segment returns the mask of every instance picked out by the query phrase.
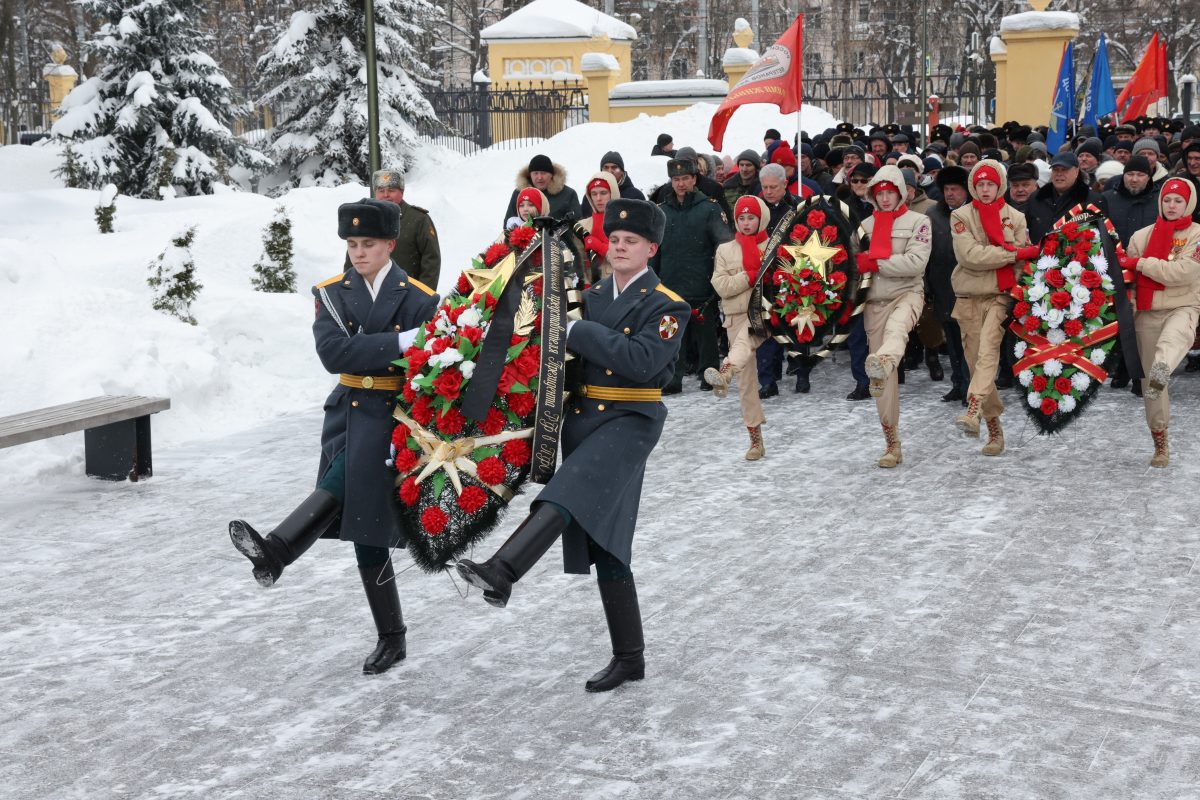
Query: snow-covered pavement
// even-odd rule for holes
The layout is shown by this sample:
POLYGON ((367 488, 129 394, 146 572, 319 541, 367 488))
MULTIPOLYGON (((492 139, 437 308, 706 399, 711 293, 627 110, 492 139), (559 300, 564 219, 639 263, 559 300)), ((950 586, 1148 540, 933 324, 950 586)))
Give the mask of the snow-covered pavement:
MULTIPOLYGON (((845 364, 818 368, 810 396, 787 395, 767 402, 766 460, 748 465, 734 397, 719 402, 693 388, 671 401, 666 434, 650 465, 634 557, 647 633, 648 680, 605 695, 585 695, 582 682, 607 660, 607 636, 593 579, 562 575, 557 547, 517 588, 508 610, 491 609, 475 592, 461 600, 449 578, 407 571, 399 578, 409 630, 409 659, 382 677, 359 674, 375 638, 349 545, 321 541, 270 591, 259 590, 225 534, 226 522, 239 515, 268 527, 310 488, 316 470, 319 411, 293 415, 227 438, 158 450, 153 480, 115 485, 57 473, 33 485, 21 475, 0 477, 0 796, 7 798, 548 798, 1200 798, 1200 580, 1196 488, 1200 483, 1200 375, 1175 376, 1171 469, 1149 472, 1151 444, 1137 399, 1109 389, 1063 438, 1036 438, 1009 392, 1008 453, 989 460, 951 428, 957 408, 936 401, 946 387, 918 373, 902 391, 903 467, 888 472, 873 465, 883 446, 872 402, 848 403, 845 364)), ((528 490, 483 549, 490 553, 525 512, 528 490)))

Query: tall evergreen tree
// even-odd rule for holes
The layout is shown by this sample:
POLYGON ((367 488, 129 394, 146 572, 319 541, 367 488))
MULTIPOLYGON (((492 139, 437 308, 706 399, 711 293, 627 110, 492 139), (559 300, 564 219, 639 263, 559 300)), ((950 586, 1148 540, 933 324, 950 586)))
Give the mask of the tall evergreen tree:
MULTIPOLYGON (((331 0, 314 10, 294 13, 289 28, 258 62, 266 85, 273 86, 261 100, 278 109, 271 154, 295 186, 340 184, 355 179, 367 183, 369 168, 365 56, 365 15, 362 2, 331 0)), ((382 162, 394 166, 410 166, 416 142, 414 123, 436 118, 417 83, 431 79, 431 70, 421 57, 421 43, 428 39, 424 26, 437 24, 441 11, 428 0, 376 0, 374 4, 378 83, 380 147, 382 162)))
POLYGON ((294 293, 296 289, 296 276, 292 266, 293 254, 292 224, 285 207, 281 204, 275 209, 275 216, 264 232, 263 238, 264 254, 254 266, 255 276, 250 280, 257 291, 280 293, 294 293))
POLYGON ((204 39, 197 26, 198 0, 81 0, 81 5, 103 24, 87 47, 101 65, 97 74, 75 88, 63 103, 64 116, 53 125, 52 135, 74 141, 75 158, 85 184, 97 188, 111 180, 124 195, 146 198, 159 197, 159 176, 166 150, 174 150, 170 184, 188 194, 212 193, 212 187, 234 163, 255 170, 269 166, 269 160, 233 136, 228 125, 243 109, 235 103, 231 85, 212 58, 200 49, 204 39))
POLYGON ((194 260, 191 251, 197 226, 191 226, 178 233, 160 255, 150 265, 150 275, 146 283, 155 291, 153 308, 193 325, 198 324, 191 312, 191 304, 199 295, 202 285, 196 281, 194 260))

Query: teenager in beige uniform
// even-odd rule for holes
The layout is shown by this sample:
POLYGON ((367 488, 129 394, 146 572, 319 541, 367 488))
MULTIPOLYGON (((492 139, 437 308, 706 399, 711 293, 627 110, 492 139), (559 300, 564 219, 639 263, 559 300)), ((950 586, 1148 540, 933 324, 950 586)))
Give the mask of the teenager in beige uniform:
POLYGON ((605 209, 610 201, 615 198, 620 198, 618 183, 612 174, 603 171, 593 175, 589 180, 586 189, 586 194, 593 210, 591 218, 582 220, 575 225, 582 236, 591 268, 588 282, 594 283, 612 274, 612 265, 607 257, 609 242, 603 231, 603 221, 605 209))
POLYGON ((1016 284, 1018 263, 1037 258, 1038 248, 1029 244, 1025 215, 1005 203, 1004 199, 1007 183, 1005 167, 997 161, 985 158, 974 165, 967 180, 972 201, 952 212, 950 222, 955 255, 958 263, 950 277, 956 298, 952 318, 959 323, 970 378, 966 411, 956 419, 956 425, 970 436, 979 437, 981 417, 988 429, 988 440, 982 450, 983 455, 996 456, 1004 451, 1004 440, 999 418, 1004 407, 995 384, 1005 323, 1013 300, 1009 292, 1016 284))
POLYGON ((755 196, 742 196, 735 203, 735 240, 719 245, 715 252, 712 284, 719 296, 729 343, 729 353, 719 370, 709 367, 703 377, 713 388, 713 394, 718 397, 725 396, 731 377, 736 376, 743 420, 749 433, 751 445, 744 457, 748 460, 759 460, 766 454, 760 429, 765 420, 759 395, 755 350, 765 340, 750 333, 747 313, 754 280, 758 274, 767 237, 766 229, 770 219, 769 209, 763 200, 755 196))
POLYGON ((901 170, 891 165, 880 168, 869 184, 867 197, 877 209, 861 225, 870 238, 870 248, 856 257, 859 275, 874 273, 863 315, 870 352, 865 361, 865 369, 870 381, 870 394, 874 396, 887 447, 877 463, 880 467, 893 468, 902 462, 900 438, 898 433, 899 405, 898 377, 895 370, 907 347, 909 334, 919 318, 924 306, 923 280, 932 245, 932 232, 928 216, 909 209, 900 199, 905 185, 901 170))
POLYGON ((1167 467, 1169 462, 1167 434, 1169 419, 1168 383, 1171 374, 1186 355, 1193 342, 1200 309, 1200 225, 1190 220, 1198 202, 1194 185, 1188 180, 1173 178, 1164 183, 1159 195, 1159 216, 1153 225, 1141 229, 1132 235, 1122 267, 1136 270, 1136 300, 1134 320, 1139 355, 1143 364, 1151 364, 1143 390, 1146 417, 1156 451, 1150 463, 1151 467, 1167 467))

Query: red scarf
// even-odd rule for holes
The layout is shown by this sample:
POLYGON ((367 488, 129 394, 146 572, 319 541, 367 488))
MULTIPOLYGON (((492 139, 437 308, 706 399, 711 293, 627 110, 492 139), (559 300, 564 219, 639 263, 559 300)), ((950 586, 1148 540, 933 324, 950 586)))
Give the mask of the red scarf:
MULTIPOLYGON (((1170 221, 1159 216, 1155 223, 1143 256, 1165 260, 1172 254, 1174 234, 1189 227, 1192 221, 1190 215, 1186 215, 1177 220, 1170 221)), ((1136 305, 1137 311, 1150 310, 1154 292, 1164 289, 1164 285, 1138 271, 1136 284, 1137 290, 1136 305)))
MULTIPOLYGON (((1000 198, 990 204, 986 204, 977 199, 972 199, 972 206, 976 209, 988 240, 991 245, 1003 248, 1011 252, 1015 250, 1014 246, 1005 241, 1003 226, 1001 220, 1000 213, 1007 203, 1000 198)), ((1006 265, 996 271, 997 287, 999 292, 1007 292, 1016 286, 1015 275, 1013 269, 1006 265)))
POLYGON ((593 250, 602 258, 606 257, 608 246, 608 238, 604 234, 604 228, 603 224, 604 214, 601 212, 593 212, 592 219, 591 231, 596 240, 593 250))
POLYGON ((735 234, 735 239, 742 250, 742 266, 747 275, 749 281, 753 283, 757 276, 761 265, 761 253, 757 244, 765 241, 767 237, 766 231, 762 231, 755 235, 746 235, 739 232, 735 234))
POLYGON ((908 211, 906 204, 901 204, 896 210, 889 212, 878 210, 873 211, 874 224, 868 255, 871 259, 878 261, 892 257, 892 233, 894 220, 908 211))

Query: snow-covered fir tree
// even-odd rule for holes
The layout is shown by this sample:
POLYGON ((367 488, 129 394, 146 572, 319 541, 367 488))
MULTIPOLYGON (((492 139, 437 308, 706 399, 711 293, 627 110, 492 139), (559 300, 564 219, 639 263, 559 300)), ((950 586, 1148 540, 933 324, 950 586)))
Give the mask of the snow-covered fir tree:
MULTIPOLYGON (((294 186, 339 185, 349 180, 368 181, 369 163, 364 11, 362 2, 332 0, 311 11, 295 12, 287 30, 258 63, 268 89, 261 102, 277 108, 277 123, 270 153, 294 186)), ((419 82, 430 80, 431 71, 422 59, 421 43, 426 37, 425 26, 436 24, 442 12, 428 0, 376 0, 374 5, 378 84, 380 153, 383 164, 404 168, 412 163, 416 139, 414 122, 434 118, 434 111, 419 89, 419 82)))
POLYGON ((233 136, 228 125, 241 111, 230 84, 213 59, 200 49, 205 40, 195 25, 200 12, 197 0, 81 0, 80 5, 102 24, 87 49, 100 65, 98 73, 75 88, 62 103, 63 116, 53 125, 52 136, 72 140, 76 167, 85 185, 98 188, 111 180, 125 196, 158 198, 164 148, 174 147, 175 159, 170 169, 170 185, 189 195, 209 193, 228 165, 237 164, 253 170, 269 167, 269 160, 233 136))
POLYGON ((264 292, 285 293, 294 293, 296 289, 296 276, 292 266, 293 254, 292 224, 286 213, 286 208, 281 204, 276 208, 275 215, 263 234, 264 254, 254 266, 255 275, 251 280, 256 290, 264 292))
POLYGON ((118 190, 114 184, 110 183, 102 188, 99 202, 95 209, 95 217, 100 233, 114 233, 115 206, 118 190))
POLYGON ((150 265, 150 276, 147 281, 148 285, 155 290, 153 308, 168 314, 195 326, 197 322, 191 313, 191 303, 197 298, 202 285, 196 281, 194 260, 190 249, 195 237, 196 227, 192 225, 175 236, 170 244, 150 265))

